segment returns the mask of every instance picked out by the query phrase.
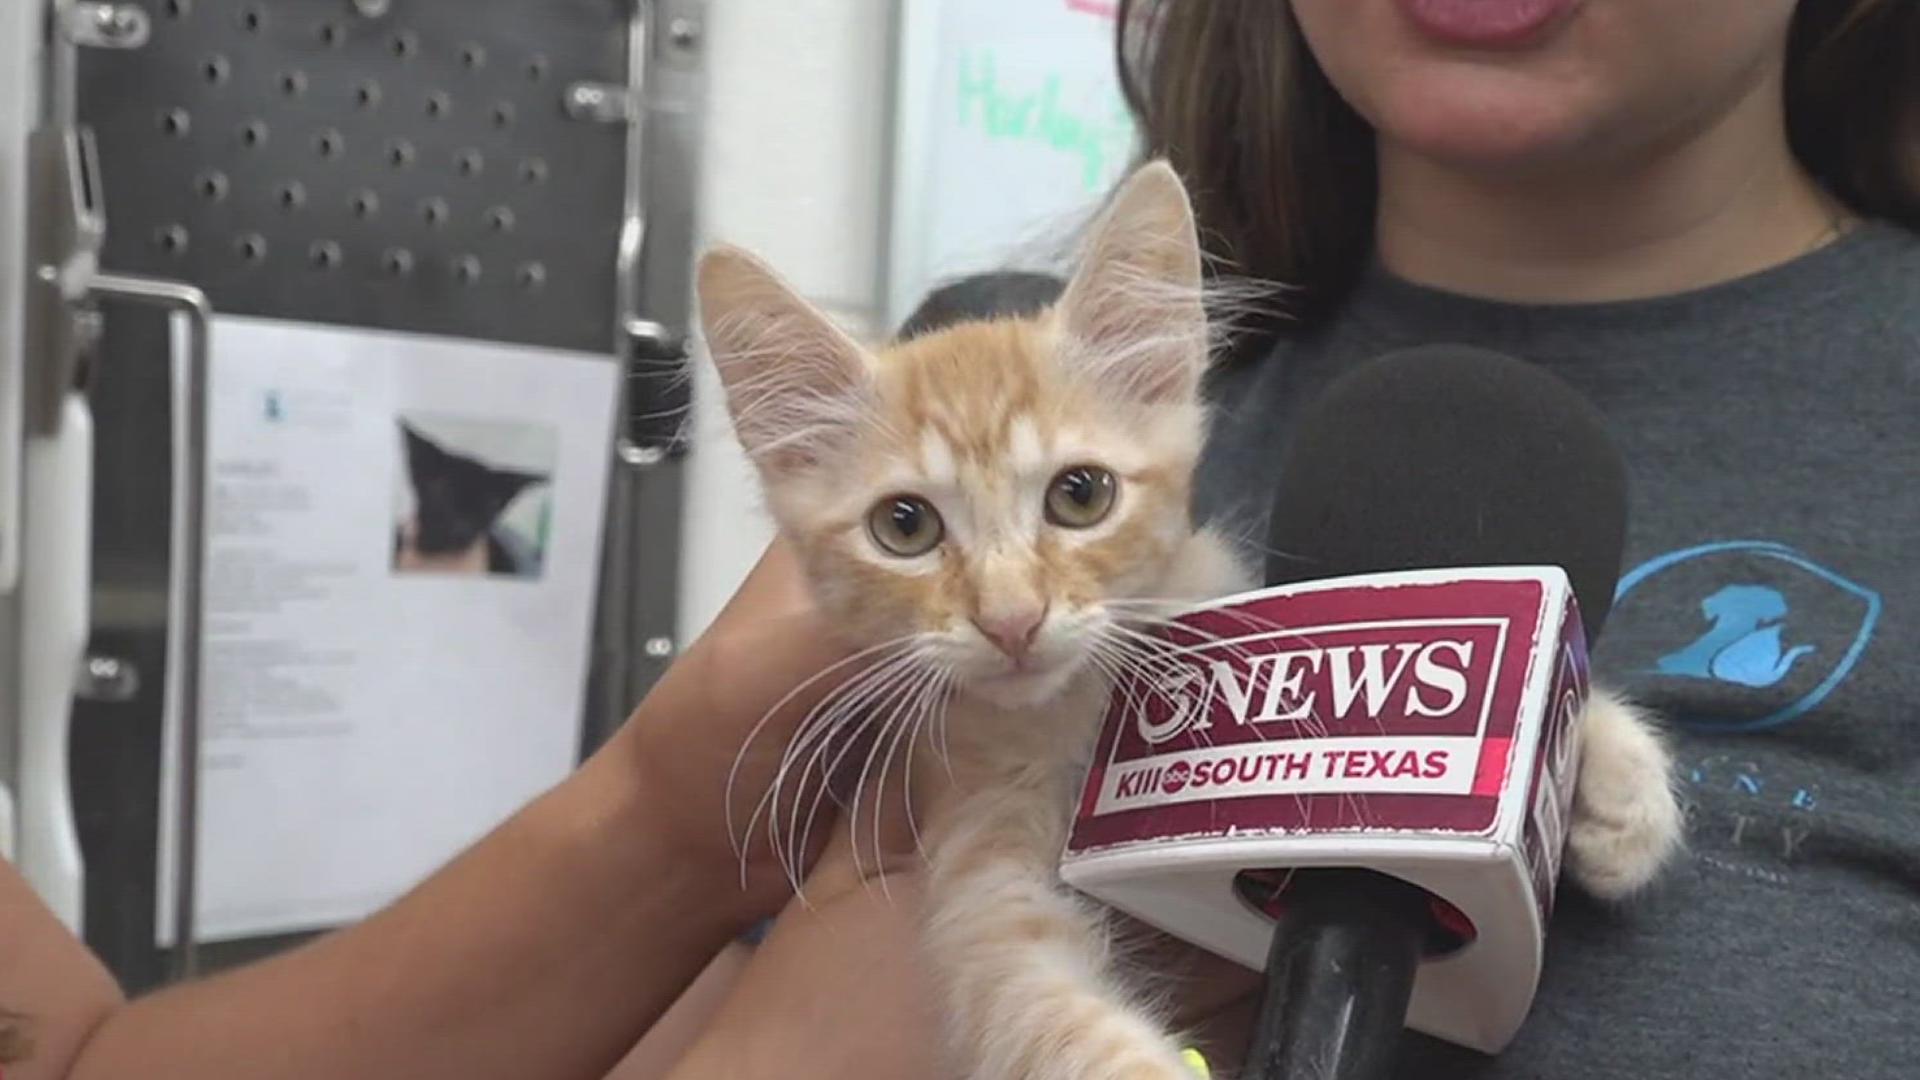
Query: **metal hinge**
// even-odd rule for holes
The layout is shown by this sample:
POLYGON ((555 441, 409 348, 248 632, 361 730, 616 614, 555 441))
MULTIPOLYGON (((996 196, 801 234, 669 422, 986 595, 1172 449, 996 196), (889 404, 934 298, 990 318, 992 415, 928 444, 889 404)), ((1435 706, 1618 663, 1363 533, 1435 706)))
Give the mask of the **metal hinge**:
POLYGON ((99 167, 91 131, 73 128, 47 128, 28 136, 31 218, 28 229, 29 276, 25 324, 26 354, 40 361, 29 365, 28 420, 32 430, 49 434, 59 429, 65 395, 76 387, 84 360, 92 351, 97 324, 85 306, 99 267, 99 255, 104 241, 105 223, 99 200, 99 167))
POLYGON ((27 231, 28 274, 24 333, 27 355, 39 361, 28 366, 27 421, 32 431, 48 435, 59 430, 65 396, 80 385, 99 334, 99 316, 89 307, 106 229, 97 152, 91 131, 75 122, 78 48, 133 49, 147 44, 151 29, 150 16, 140 5, 58 0, 52 5, 49 100, 43 124, 27 138, 30 219, 27 231))

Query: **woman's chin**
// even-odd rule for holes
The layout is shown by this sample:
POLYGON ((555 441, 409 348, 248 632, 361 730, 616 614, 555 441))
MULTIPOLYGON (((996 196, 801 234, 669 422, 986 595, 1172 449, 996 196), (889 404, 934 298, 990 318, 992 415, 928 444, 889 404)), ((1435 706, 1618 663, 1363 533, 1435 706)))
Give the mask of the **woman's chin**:
POLYGON ((1416 156, 1459 169, 1504 168, 1547 168, 1576 159, 1590 141, 1596 125, 1588 121, 1593 111, 1573 86, 1495 70, 1436 73, 1430 78, 1409 77, 1399 82, 1377 103, 1375 125, 1385 143, 1416 156))

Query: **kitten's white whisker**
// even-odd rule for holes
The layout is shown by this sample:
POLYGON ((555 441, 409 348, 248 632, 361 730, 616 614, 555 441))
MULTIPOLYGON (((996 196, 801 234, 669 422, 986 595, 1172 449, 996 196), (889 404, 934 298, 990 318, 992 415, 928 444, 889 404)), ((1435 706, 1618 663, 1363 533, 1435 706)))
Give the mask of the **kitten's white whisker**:
POLYGON ((927 660, 926 652, 917 649, 909 658, 911 662, 904 670, 897 672, 886 689, 870 699, 868 719, 861 724, 860 731, 847 741, 830 770, 837 775, 844 760, 865 741, 865 732, 877 721, 880 725, 869 746, 869 754, 854 782, 845 807, 852 816, 849 822, 850 838, 857 838, 857 817, 860 802, 871 767, 873 753, 877 751, 900 705, 910 692, 927 660))
POLYGON ((887 781, 893 761, 904 739, 907 747, 902 797, 904 811, 918 851, 919 845, 918 831, 913 822, 911 797, 912 741, 918 730, 916 719, 927 689, 937 677, 933 671, 923 669, 920 678, 903 698, 890 723, 896 729, 882 763, 874 796, 872 835, 876 862, 883 895, 891 902, 892 898, 885 871, 885 853, 883 848, 881 803, 887 790, 887 781))
MULTIPOLYGON (((803 797, 807 778, 804 772, 796 779, 794 774, 807 747, 820 742, 829 742, 840 727, 837 711, 838 695, 833 695, 822 702, 820 707, 811 713, 796 736, 783 748, 773 776, 749 818, 744 830, 750 838, 764 814, 770 851, 784 870, 788 867, 788 859, 778 831, 779 806, 791 780, 803 790, 796 798, 803 797)), ((853 690, 866 685, 872 674, 871 670, 858 673, 840 689, 853 690)), ((746 865, 744 856, 742 862, 743 873, 746 865)))
POLYGON ((914 750, 923 734, 930 739, 934 728, 933 719, 937 711, 944 715, 944 697, 950 670, 942 667, 934 669, 933 675, 926 683, 914 714, 914 732, 909 741, 903 796, 905 801, 908 827, 913 839, 916 852, 923 860, 929 857, 915 818, 912 790, 914 750))
POLYGON ((855 717, 856 710, 876 693, 884 689, 912 659, 910 651, 877 662, 823 700, 801 735, 788 744, 768 795, 768 836, 773 853, 797 891, 805 843, 796 848, 791 841, 797 826, 789 823, 784 846, 778 825, 780 797, 790 776, 798 769, 798 791, 794 794, 792 814, 797 818, 805 805, 808 822, 831 790, 832 769, 819 774, 819 784, 810 803, 806 798, 806 784, 820 758, 855 717))
MULTIPOLYGON (((1126 639, 1133 647, 1153 653, 1157 660, 1170 664, 1181 664, 1193 653, 1208 651, 1208 645, 1192 648, 1175 646, 1154 635, 1123 623, 1115 623, 1116 634, 1126 639)), ((1238 643, 1183 624, 1167 624, 1181 630, 1191 631, 1209 638, 1212 650, 1221 651, 1238 660, 1252 673, 1248 693, 1263 693, 1267 688, 1265 680, 1272 677, 1271 672, 1262 673, 1263 669, 1257 664, 1257 656, 1238 643)), ((1266 733, 1256 725, 1251 728, 1260 741, 1272 741, 1266 733)))
POLYGON ((1125 642, 1103 637, 1095 640, 1089 654, 1098 657, 1104 669, 1113 672, 1111 677, 1115 683, 1128 686, 1125 708, 1130 711, 1141 705, 1143 699, 1135 696, 1133 687, 1137 686, 1144 692, 1166 702, 1170 708, 1177 708, 1179 704, 1163 685, 1165 673, 1173 668, 1156 667, 1152 660, 1135 654, 1125 642))
POLYGON ((1087 654, 1089 662, 1105 676, 1113 689, 1123 692, 1122 712, 1128 716, 1137 712, 1141 700, 1138 695, 1133 680, 1125 678, 1123 672, 1107 658, 1103 651, 1103 643, 1097 639, 1090 643, 1087 654))
POLYGON ((1107 642, 1096 639, 1091 645, 1088 653, 1090 662, 1104 674, 1113 687, 1124 687, 1124 699, 1121 706, 1123 715, 1137 715, 1155 695, 1171 707, 1177 707, 1170 694, 1160 686, 1158 679, 1148 675, 1131 675, 1126 657, 1107 642))
MULTIPOLYGON (((810 844, 811 829, 826 798, 838 796, 832 791, 833 780, 848 757, 860 744, 865 732, 884 714, 877 708, 860 716, 870 705, 882 705, 911 673, 919 658, 917 652, 910 651, 889 661, 873 675, 857 695, 851 696, 837 706, 831 732, 836 735, 849 726, 854 730, 840 741, 838 753, 819 771, 820 786, 804 813, 797 799, 789 816, 788 844, 790 875, 798 876, 800 862, 810 844)), ((811 775, 819 761, 834 747, 833 737, 817 740, 802 769, 802 775, 811 775)), ((857 787, 851 807, 857 812, 857 787)))
POLYGON ((921 736, 925 731, 925 714, 916 714, 908 741, 906 758, 903 767, 903 798, 908 829, 917 855, 924 861, 927 854, 914 812, 912 785, 914 770, 914 752, 921 736))
MULTIPOLYGON (((878 702, 869 720, 862 725, 862 731, 876 720, 880 723, 852 790, 848 826, 849 842, 856 875, 870 894, 872 881, 865 872, 859 847, 860 808, 868 789, 867 784, 873 773, 874 763, 898 716, 896 709, 898 701, 904 698, 908 684, 895 683, 894 691, 878 702)), ((881 880, 882 891, 891 899, 885 880, 884 863, 877 840, 884 791, 876 788, 873 792, 876 874, 881 880)))
POLYGON ((872 836, 876 865, 883 895, 892 903, 892 898, 885 871, 885 856, 882 837, 882 806, 891 765, 903 739, 907 740, 906 784, 903 788, 904 810, 918 850, 919 844, 918 830, 913 824, 911 800, 911 737, 918 729, 915 719, 926 689, 934 681, 935 675, 931 670, 922 669, 921 678, 910 686, 888 723, 896 729, 882 763, 874 794, 872 836))
POLYGON ((801 766, 800 784, 804 788, 806 772, 815 758, 806 755, 809 747, 830 745, 833 737, 841 728, 850 706, 862 699, 875 685, 883 684, 902 661, 898 655, 877 660, 826 695, 802 722, 795 737, 784 748, 775 775, 764 800, 768 814, 769 839, 776 856, 786 866, 790 861, 781 846, 777 825, 780 796, 796 767, 801 766))
POLYGON ((1117 632, 1125 634, 1147 646, 1174 655, 1183 655, 1211 651, 1225 651, 1244 661, 1251 661, 1253 657, 1244 643, 1188 624, 1165 620, 1123 619, 1113 624, 1117 632), (1197 643, 1183 644, 1149 632, 1156 629, 1183 633, 1199 639, 1197 643))
MULTIPOLYGON (((1181 670, 1191 663, 1189 654, 1181 650, 1170 649, 1165 641, 1148 634, 1117 623, 1112 628, 1114 632, 1107 640, 1130 667, 1140 673, 1139 680, 1159 692, 1171 707, 1176 704, 1167 692, 1159 688, 1160 679, 1167 673, 1181 670)), ((1197 728, 1195 738, 1204 745, 1211 746, 1216 744, 1206 728, 1197 728)), ((1227 651, 1241 660, 1253 671, 1259 671, 1249 655, 1227 647, 1227 651)), ((1272 741, 1271 737, 1256 725, 1249 725, 1258 741, 1272 741)), ((1261 692, 1266 685, 1256 677, 1254 684, 1247 689, 1250 694, 1261 692)))
POLYGON ((950 714, 950 692, 954 683, 952 671, 949 667, 945 672, 941 695, 940 709, 935 726, 935 736, 937 744, 937 752, 950 783, 957 783, 950 750, 948 718, 950 714))
POLYGON ((1100 662, 1114 684, 1126 686, 1124 707, 1130 711, 1143 706, 1145 701, 1157 696, 1171 707, 1178 705, 1163 684, 1165 672, 1134 656, 1123 643, 1107 638, 1101 638, 1094 641, 1090 654, 1100 662))
MULTIPOLYGON (((1220 635, 1181 617, 1193 611, 1199 605, 1187 600, 1166 600, 1150 598, 1124 598, 1106 601, 1104 605, 1118 621, 1143 629, 1162 629, 1196 638, 1202 643, 1224 641, 1220 635), (1173 617, 1153 614, 1156 612, 1171 612, 1173 617)), ((1255 633, 1283 631, 1285 627, 1237 608, 1212 608, 1207 611, 1207 615, 1230 620, 1255 633)), ((1179 648, 1194 648, 1192 644, 1178 644, 1179 648)))
MULTIPOLYGON (((776 715, 796 698, 821 680, 888 649, 899 648, 923 635, 909 634, 864 648, 830 665, 798 684, 771 706, 749 731, 729 770, 723 803, 725 824, 737 856, 742 862, 743 885, 746 867, 746 850, 753 826, 751 817, 744 831, 736 830, 733 809, 733 798, 740 770, 753 744, 776 715)), ((808 717, 802 719, 797 729, 804 729, 812 715, 811 710, 808 717)))
MULTIPOLYGON (((820 785, 805 808, 796 804, 789 815, 787 847, 794 853, 792 865, 797 874, 800 860, 811 847, 812 830, 821 817, 825 803, 830 799, 849 813, 857 812, 857 791, 842 804, 842 794, 833 786, 842 766, 866 741, 867 731, 884 722, 884 711, 855 705, 846 712, 839 725, 841 729, 851 729, 831 744, 821 743, 810 756, 805 770, 820 777, 820 785), (820 764, 830 752, 832 760, 820 764)), ((870 701, 891 694, 898 686, 896 673, 884 682, 876 683, 870 701)))
MULTIPOLYGON (((1191 665, 1195 656, 1203 650, 1178 648, 1158 637, 1122 624, 1114 624, 1111 636, 1132 654, 1150 662, 1167 665, 1170 670, 1182 666, 1191 665)), ((1253 669, 1253 657, 1243 649, 1228 643, 1221 643, 1217 648, 1253 669)))

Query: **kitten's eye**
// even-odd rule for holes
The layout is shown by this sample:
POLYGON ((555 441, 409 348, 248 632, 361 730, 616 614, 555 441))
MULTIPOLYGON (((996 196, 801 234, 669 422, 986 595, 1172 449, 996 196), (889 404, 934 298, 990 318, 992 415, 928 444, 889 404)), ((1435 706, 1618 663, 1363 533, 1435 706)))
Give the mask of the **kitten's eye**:
POLYGON ((902 557, 913 557, 927 553, 940 543, 944 534, 943 522, 936 510, 924 500, 913 496, 894 496, 881 500, 868 514, 868 529, 875 542, 888 553, 902 557))
POLYGON ((1117 494, 1117 480, 1108 470, 1095 466, 1076 466, 1063 471, 1054 478, 1046 497, 1046 517, 1053 524, 1070 528, 1086 528, 1097 524, 1109 516, 1117 494))

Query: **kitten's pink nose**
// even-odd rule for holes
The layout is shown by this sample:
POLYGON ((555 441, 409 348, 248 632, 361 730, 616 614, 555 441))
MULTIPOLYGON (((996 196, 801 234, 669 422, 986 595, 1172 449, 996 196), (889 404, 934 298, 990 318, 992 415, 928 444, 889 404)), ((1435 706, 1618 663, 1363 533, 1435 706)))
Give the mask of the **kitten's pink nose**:
POLYGON ((974 625, 1008 657, 1017 661, 1022 659, 1034 640, 1047 612, 1046 606, 1036 606, 988 616, 977 616, 973 618, 974 625))

